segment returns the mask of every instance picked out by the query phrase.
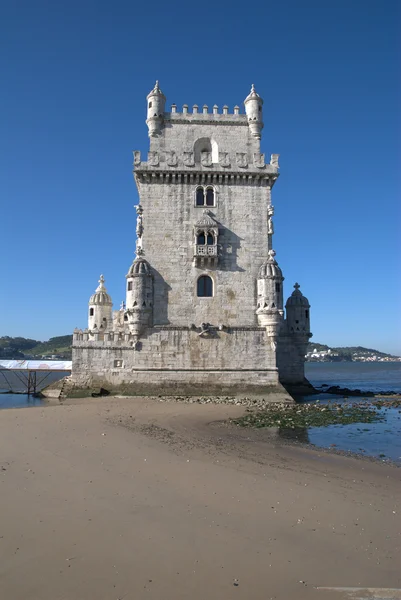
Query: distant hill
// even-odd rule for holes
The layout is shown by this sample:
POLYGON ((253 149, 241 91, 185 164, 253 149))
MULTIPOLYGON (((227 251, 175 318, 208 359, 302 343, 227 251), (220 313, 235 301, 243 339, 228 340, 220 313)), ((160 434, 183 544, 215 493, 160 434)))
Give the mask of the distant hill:
POLYGON ((0 338, 0 359, 22 359, 27 357, 38 358, 55 355, 66 360, 71 360, 72 354, 71 345, 72 347, 72 335, 52 337, 46 342, 19 337, 13 338, 6 336, 0 338))
MULTIPOLYGON (((49 357, 53 355, 66 360, 71 360, 72 354, 72 335, 67 335, 50 338, 48 341, 43 342, 27 338, 19 337, 12 338, 8 336, 0 337, 0 359, 22 359, 28 357, 36 358, 49 357)), ((397 359, 393 355, 387 354, 374 349, 370 349, 359 346, 355 347, 333 347, 315 342, 309 342, 307 351, 308 355, 308 360, 317 361, 345 361, 372 360, 374 356, 378 359, 397 359), (309 356, 315 352, 320 355, 313 357, 309 356)))
POLYGON ((395 360, 399 357, 372 349, 359 346, 353 347, 330 347, 326 345, 315 342, 311 342, 308 344, 307 355, 308 360, 315 361, 372 361, 376 359, 381 360, 395 360))

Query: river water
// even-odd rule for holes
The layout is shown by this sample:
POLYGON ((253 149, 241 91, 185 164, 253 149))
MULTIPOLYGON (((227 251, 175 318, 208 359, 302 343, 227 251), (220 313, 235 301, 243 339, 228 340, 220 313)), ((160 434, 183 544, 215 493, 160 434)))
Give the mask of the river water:
MULTIPOLYGON (((389 459, 401 465, 401 410, 397 408, 381 408, 385 418, 384 422, 377 423, 342 425, 308 428, 302 436, 302 441, 318 446, 357 453, 378 458, 385 461, 389 459)), ((401 362, 384 363, 380 362, 365 363, 347 362, 339 363, 305 363, 306 378, 316 387, 320 387, 324 384, 375 392, 393 391, 401 395, 401 362)), ((305 398, 304 401, 314 401, 318 399, 322 402, 344 400, 339 396, 324 394, 305 398)), ((362 401, 361 397, 353 400, 362 401)))
MULTIPOLYGON (((298 439, 317 446, 358 453, 386 460, 391 460, 401 464, 401 410, 394 408, 383 409, 385 418, 383 422, 378 423, 343 425, 313 428, 306 429, 298 439)), ((343 363, 306 363, 306 376, 315 387, 320 387, 324 384, 376 392, 385 391, 393 391, 401 394, 401 362, 395 363, 363 363, 345 362, 343 363)), ((30 397, 25 394, 0 393, 0 409, 5 408, 35 407, 45 404, 41 399, 30 397)), ((341 397, 322 393, 317 396, 305 397, 302 401, 341 401, 341 397)), ((22 384, 18 382, 16 377, 9 373, 8 380, 12 382, 14 390, 22 389, 22 384)), ((61 378, 64 374, 51 372, 44 385, 61 378)), ((0 373, 0 392, 8 389, 0 373)))

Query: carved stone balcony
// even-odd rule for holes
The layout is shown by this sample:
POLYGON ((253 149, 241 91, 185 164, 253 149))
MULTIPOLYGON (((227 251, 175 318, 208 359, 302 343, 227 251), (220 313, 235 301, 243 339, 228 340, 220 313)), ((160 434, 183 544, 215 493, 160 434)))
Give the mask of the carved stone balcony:
POLYGON ((213 266, 217 265, 218 259, 218 246, 214 244, 215 245, 200 245, 194 244, 194 262, 197 267, 213 266))

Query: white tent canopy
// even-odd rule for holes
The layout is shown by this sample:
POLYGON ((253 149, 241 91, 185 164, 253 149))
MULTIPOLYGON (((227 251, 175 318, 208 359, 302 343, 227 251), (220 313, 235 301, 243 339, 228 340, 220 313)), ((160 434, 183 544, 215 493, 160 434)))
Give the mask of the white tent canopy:
POLYGON ((35 371, 71 371, 72 367, 72 361, 62 361, 30 360, 0 360, 0 370, 21 370, 26 371, 30 370, 35 371))

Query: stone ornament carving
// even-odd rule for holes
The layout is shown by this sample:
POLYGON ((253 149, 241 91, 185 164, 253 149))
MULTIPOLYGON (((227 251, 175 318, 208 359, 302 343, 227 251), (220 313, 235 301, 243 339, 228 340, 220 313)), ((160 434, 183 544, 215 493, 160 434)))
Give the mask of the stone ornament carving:
POLYGON ((141 163, 141 152, 139 151, 134 151, 134 166, 139 166, 141 163))
POLYGON ((172 151, 167 151, 166 154, 166 162, 168 166, 172 166, 173 167, 177 166, 178 162, 177 156, 176 152, 172 151))
POLYGON ((264 168, 265 166, 265 155, 262 153, 254 153, 254 163, 255 167, 260 168, 264 168))
POLYGON ((279 154, 272 154, 271 157, 270 161, 270 165, 276 168, 279 168, 279 154))
POLYGON ((149 166, 154 166, 152 167, 159 166, 159 156, 158 152, 150 151, 148 153, 148 162, 149 166))
POLYGON ((212 166, 212 156, 211 152, 201 152, 201 162, 202 166, 208 167, 212 166))
POLYGON ((274 233, 274 226, 272 216, 273 218, 274 212, 274 208, 272 205, 268 207, 267 215, 268 213, 268 233, 269 235, 273 235, 274 233))
POLYGON ((236 158, 237 166, 241 168, 247 168, 248 164, 247 156, 246 153, 237 152, 236 154, 236 158))
POLYGON ((144 252, 142 242, 142 238, 144 230, 143 221, 143 208, 141 204, 135 207, 137 215, 136 233, 137 237, 136 244, 136 248, 135 252, 137 257, 144 255, 144 252))
POLYGON ((229 153, 227 152, 219 152, 219 164, 223 167, 230 167, 230 160, 229 153))
POLYGON ((183 152, 183 163, 185 166, 192 167, 195 165, 194 157, 194 153, 192 152, 183 152))
POLYGON ((143 234, 144 229, 143 224, 143 208, 140 203, 136 208, 137 217, 136 234, 138 238, 141 238, 143 234))

